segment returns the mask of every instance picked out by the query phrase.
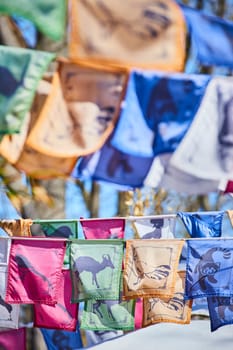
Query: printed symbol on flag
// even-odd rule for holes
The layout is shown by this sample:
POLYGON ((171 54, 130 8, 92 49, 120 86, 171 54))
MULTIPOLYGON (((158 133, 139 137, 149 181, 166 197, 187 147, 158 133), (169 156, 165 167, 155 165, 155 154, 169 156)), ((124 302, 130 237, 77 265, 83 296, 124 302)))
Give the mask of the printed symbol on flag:
POLYGON ((178 297, 177 296, 178 293, 176 293, 176 296, 166 301, 163 300, 159 298, 150 298, 148 301, 148 309, 146 313, 147 317, 147 320, 149 320, 154 317, 155 312, 154 310, 157 304, 161 304, 164 307, 168 309, 173 311, 182 313, 185 305, 183 296, 184 295, 180 294, 180 298, 178 297))
POLYGON ((95 283, 97 288, 101 288, 100 287, 97 280, 97 273, 101 271, 108 267, 109 267, 114 270, 114 266, 112 262, 109 254, 104 254, 102 257, 102 261, 100 262, 97 261, 91 257, 87 256, 82 256, 76 259, 76 260, 74 264, 74 270, 78 280, 82 283, 82 282, 79 275, 83 272, 85 271, 87 272, 91 272, 92 276, 92 284, 94 284, 95 283))
MULTIPOLYGON (((96 300, 96 301, 93 305, 93 313, 94 313, 98 314, 100 318, 104 318, 104 314, 103 309, 101 313, 101 310, 102 306, 106 306, 108 317, 114 320, 115 318, 112 312, 112 307, 119 304, 119 300, 96 300)), ((124 321, 126 321, 126 316, 124 321)))
POLYGON ((8 312, 9 314, 9 318, 8 320, 12 321, 12 318, 11 313, 13 309, 11 304, 6 303, 3 299, 1 295, 0 296, 0 305, 4 307, 8 312))
MULTIPOLYGON (((19 270, 19 275, 22 282, 25 282, 25 279, 29 272, 33 273, 33 274, 38 276, 42 278, 48 285, 48 291, 51 290, 53 290, 53 286, 46 276, 45 276, 35 269, 30 263, 27 259, 27 258, 23 256, 20 254, 21 255, 16 255, 15 258, 14 258, 18 266, 19 270)), ((29 284, 30 286, 30 283, 29 284)))
POLYGON ((142 279, 147 278, 158 280, 161 280, 168 277, 172 268, 168 265, 165 265, 153 266, 144 261, 143 261, 138 257, 137 252, 135 248, 133 248, 133 252, 134 266, 136 270, 136 274, 134 270, 133 272, 137 275, 137 281, 133 283, 135 285, 140 283, 142 279))
MULTIPOLYGON (((19 81, 16 80, 11 72, 8 68, 1 66, 0 67, 1 84, 0 87, 0 94, 4 95, 5 97, 9 97, 13 95, 19 86, 22 85, 23 81, 23 78, 19 81)), ((24 74, 21 76, 24 77, 24 74)))
MULTIPOLYGON (((191 248, 191 252, 194 257, 200 259, 198 263, 195 267, 195 268, 194 272, 199 274, 198 281, 200 288, 204 291, 209 288, 208 287, 206 283, 207 281, 211 283, 215 284, 218 282, 215 276, 216 273, 221 272, 220 265, 221 267, 221 262, 216 262, 214 258, 214 254, 217 252, 222 252, 222 255, 224 259, 230 259, 231 257, 231 253, 229 249, 218 247, 208 249, 206 253, 201 256, 195 251, 191 248)), ((225 289, 226 289, 230 288, 226 284, 225 289)))
POLYGON ((214 304, 217 304, 217 311, 220 318, 220 319, 225 320, 225 312, 229 311, 233 312, 233 304, 232 306, 233 298, 231 297, 212 297, 211 300, 214 304))

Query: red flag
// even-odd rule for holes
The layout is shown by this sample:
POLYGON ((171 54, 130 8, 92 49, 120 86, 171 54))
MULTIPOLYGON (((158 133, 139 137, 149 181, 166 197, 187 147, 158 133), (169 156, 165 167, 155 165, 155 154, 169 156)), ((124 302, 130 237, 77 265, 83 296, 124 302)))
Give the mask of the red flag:
POLYGON ((118 238, 122 239, 124 236, 125 223, 125 219, 112 218, 108 219, 91 219, 83 220, 82 217, 80 221, 83 231, 84 235, 86 239, 101 239, 118 238))
POLYGON ((27 238, 23 239, 13 239, 10 252, 8 277, 5 302, 16 304, 22 303, 26 304, 41 303, 52 305, 56 304, 58 297, 58 288, 60 288, 59 283, 61 279, 63 262, 65 251, 65 240, 56 240, 54 239, 48 240, 32 238, 27 238))
POLYGON ((38 304, 34 304, 34 326, 39 328, 62 329, 66 330, 75 331, 76 329, 77 318, 78 304, 70 302, 72 294, 72 286, 70 274, 70 270, 62 270, 62 278, 59 285, 59 295, 57 304, 54 306, 38 304))
POLYGON ((22 350, 26 350, 26 329, 24 328, 19 328, 21 329, 6 331, 0 332, 0 349, 5 350, 14 350, 18 349, 22 350))

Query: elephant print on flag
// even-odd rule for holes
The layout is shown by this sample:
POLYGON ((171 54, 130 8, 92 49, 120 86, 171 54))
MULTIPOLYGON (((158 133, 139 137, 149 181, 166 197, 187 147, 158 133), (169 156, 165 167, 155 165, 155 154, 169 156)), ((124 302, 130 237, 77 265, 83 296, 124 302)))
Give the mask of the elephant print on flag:
POLYGON ((124 296, 127 298, 131 298, 155 296, 173 297, 175 286, 176 272, 178 265, 181 252, 184 242, 180 240, 166 240, 154 239, 152 240, 127 240, 126 247, 126 253, 125 266, 123 276, 123 280, 124 296))
POLYGON ((218 296, 231 297, 233 292, 232 276, 233 268, 233 241, 229 239, 213 239, 215 240, 200 238, 202 239, 187 240, 188 248, 187 257, 185 293, 185 299, 191 299, 205 297, 218 296))
POLYGON ((119 299, 120 285, 120 279, 122 266, 123 252, 123 241, 117 240, 81 240, 77 241, 73 240, 71 243, 70 252, 70 261, 72 281, 73 290, 72 293, 72 302, 78 302, 90 299, 104 300, 119 299))
POLYGON ((191 317, 192 304, 192 300, 184 301, 184 289, 185 275, 185 271, 178 271, 176 279, 176 283, 174 295, 170 298, 144 298, 143 301, 144 312, 143 313, 143 327, 153 324, 161 322, 168 322, 173 323, 186 324, 190 323, 191 317))

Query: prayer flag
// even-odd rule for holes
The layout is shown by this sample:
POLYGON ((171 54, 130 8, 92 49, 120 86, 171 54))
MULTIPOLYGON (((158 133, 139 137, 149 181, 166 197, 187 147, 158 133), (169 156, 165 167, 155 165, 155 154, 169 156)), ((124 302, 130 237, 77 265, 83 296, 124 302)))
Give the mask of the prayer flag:
POLYGON ((152 157, 161 154, 174 152, 189 128, 199 107, 207 85, 210 79, 208 75, 177 73, 171 74, 153 71, 147 71, 133 70, 130 74, 126 92, 124 104, 121 111, 118 122, 111 140, 111 144, 116 148, 125 153, 137 156, 148 157, 152 157))
POLYGON ((224 66, 233 68, 233 25, 232 21, 228 20, 212 15, 207 14, 201 11, 183 5, 182 8, 188 25, 190 30, 192 44, 195 48, 197 55, 197 59, 201 64, 210 66, 214 65, 219 66, 224 66), (215 38, 215 40, 210 40, 210 37, 215 38))
POLYGON ((224 178, 232 179, 233 163, 233 133, 231 129, 232 123, 231 124, 233 93, 232 87, 233 81, 232 77, 213 77, 208 85, 204 96, 202 102, 190 127, 179 146, 172 156, 170 162, 174 167, 187 173, 202 179, 219 181, 224 178))
POLYGON ((56 330, 45 329, 41 328, 41 331, 45 341, 48 348, 48 350, 59 350, 64 349, 71 350, 75 350, 83 348, 82 340, 80 332, 78 328, 77 328, 75 332, 56 330))
POLYGON ((31 230, 30 228, 33 222, 31 219, 23 219, 22 218, 18 219, 0 220, 0 228, 4 230, 9 236, 23 236, 30 237, 31 235, 31 230))
MULTIPOLYGON (((31 107, 39 81, 47 69, 50 62, 55 58, 55 54, 36 50, 25 49, 16 47, 0 46, 0 74, 1 78, 0 89, 0 134, 6 134, 19 133, 24 120, 31 107)), ((0 9, 2 3, 1 0, 0 9)))
POLYGON ((86 239, 99 239, 120 238, 120 239, 124 238, 125 223, 125 219, 116 218, 102 219, 86 219, 81 218, 80 223, 82 227, 83 232, 86 239))
POLYGON ((70 30, 69 42, 70 46, 69 55, 71 57, 88 59, 95 62, 102 62, 130 68, 134 67, 151 68, 170 71, 182 71, 184 66, 186 27, 182 12, 176 2, 171 0, 139 0, 136 5, 134 0, 126 0, 119 5, 118 0, 102 0, 101 2, 96 0, 72 0, 71 2, 69 18, 70 30), (88 22, 88 31, 85 29, 88 22))
POLYGON ((134 317, 135 325, 135 330, 142 328, 143 312, 143 298, 138 298, 136 299, 135 308, 135 313, 134 317))
POLYGON ((162 217, 154 218, 156 217, 146 218, 140 217, 133 220, 133 224, 136 230, 136 233, 138 237, 143 239, 158 238, 156 239, 163 238, 174 238, 175 226, 176 222, 176 218, 174 217, 160 216, 162 217))
POLYGON ((70 275, 70 270, 63 270, 61 279, 59 283, 58 296, 57 302, 55 306, 54 305, 34 304, 34 326, 39 328, 62 329, 72 331, 76 329, 77 320, 78 316, 78 305, 74 303, 71 303, 72 287, 70 275))
POLYGON ((65 240, 43 240, 42 238, 35 238, 16 239, 12 239, 9 262, 9 266, 6 296, 5 301, 10 303, 19 304, 21 303, 26 304, 42 303, 50 305, 56 305, 58 298, 58 292, 62 271, 62 267, 65 251, 65 240))
POLYGON ((22 16, 31 21, 35 24, 39 31, 50 38, 54 40, 61 40, 65 34, 66 14, 66 0, 48 0, 45 2, 42 0, 33 0, 33 2, 30 0, 1 0, 0 7, 0 13, 10 16, 15 15, 22 16))
POLYGON ((214 212, 204 213, 200 212, 196 213, 192 213, 178 212, 176 216, 180 217, 191 237, 195 238, 206 237, 220 237, 222 234, 222 223, 223 219, 224 211, 220 211, 218 212, 214 212))
POLYGON ((89 299, 106 300, 115 300, 119 299, 120 287, 120 280, 122 265, 124 242, 120 240, 80 240, 76 241, 74 239, 71 243, 70 254, 70 264, 73 290, 72 297, 72 302, 78 302, 89 299))
POLYGON ((126 240, 126 255, 123 274, 124 292, 123 294, 125 298, 150 297, 150 296, 155 297, 159 296, 170 297, 174 294, 176 275, 176 271, 178 266, 179 260, 184 242, 180 240, 164 240, 155 239, 151 240, 126 240))
POLYGON ((100 151, 95 153, 93 155, 82 158, 71 175, 74 177, 81 178, 91 178, 97 181, 102 181, 114 184, 126 189, 138 187, 142 187, 144 183, 144 180, 150 168, 153 158, 151 157, 141 157, 130 155, 120 151, 112 146, 110 142, 106 142, 100 151))
POLYGON ((37 44, 38 39, 37 30, 35 26, 34 27, 34 23, 27 19, 23 17, 15 15, 14 14, 11 18, 12 22, 14 23, 16 28, 17 28, 27 47, 31 48, 35 48, 37 44))
POLYGON ((158 298, 144 298, 143 327, 148 326, 152 324, 163 322, 167 322, 181 324, 189 324, 191 319, 192 300, 185 301, 184 298, 185 271, 178 271, 176 277, 176 282, 174 294, 172 297, 167 299, 162 297, 158 298))
POLYGON ((219 239, 197 238, 194 240, 187 240, 188 247, 187 256, 186 272, 185 295, 185 299, 193 299, 203 297, 220 296, 225 297, 229 297, 233 295, 233 290, 231 282, 233 269, 233 240, 229 239, 219 239))
POLYGON ((207 298, 208 302, 209 316, 210 316, 211 330, 212 332, 225 325, 233 324, 233 299, 232 297, 212 296, 214 297, 209 297, 207 298))
POLYGON ((233 210, 228 210, 226 211, 229 219, 233 229, 233 210))
POLYGON ((13 350, 15 349, 26 350, 26 328, 19 328, 21 329, 13 330, 6 330, 0 332, 0 349, 5 350, 13 350))

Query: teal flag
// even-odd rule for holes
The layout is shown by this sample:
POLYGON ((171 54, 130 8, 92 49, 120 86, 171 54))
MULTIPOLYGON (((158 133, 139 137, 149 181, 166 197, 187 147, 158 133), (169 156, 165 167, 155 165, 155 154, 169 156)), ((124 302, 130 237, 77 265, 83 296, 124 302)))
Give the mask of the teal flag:
MULTIPOLYGON (((78 222, 79 221, 70 219, 62 220, 58 220, 54 219, 56 220, 35 220, 34 219, 33 224, 39 224, 42 231, 46 236, 51 237, 56 237, 65 238, 69 239, 78 237, 78 222)), ((66 246, 66 251, 64 261, 63 268, 69 268, 69 252, 70 246, 68 243, 66 246)))
POLYGON ((134 330, 134 323, 135 299, 127 300, 122 300, 123 285, 121 277, 121 289, 120 298, 117 300, 89 300, 85 301, 81 321, 81 326, 80 328, 88 330, 108 331, 113 330, 119 330, 130 331, 134 330))
POLYGON ((66 0, 5 0, 0 0, 0 14, 8 15, 9 16, 16 15, 24 17, 29 20, 33 22, 39 31, 50 38, 54 40, 61 40, 65 33, 66 19, 67 9, 66 4, 66 0))
POLYGON ((6 134, 19 133, 24 120, 31 107, 39 82, 46 71, 50 62, 55 58, 55 54, 27 49, 5 46, 0 46, 0 134, 6 134))
POLYGON ((122 265, 124 242, 120 240, 71 240, 70 255, 70 263, 72 283, 72 302, 78 302, 89 299, 106 300, 118 300, 120 293, 120 284, 122 265))

